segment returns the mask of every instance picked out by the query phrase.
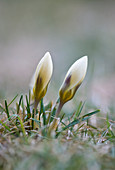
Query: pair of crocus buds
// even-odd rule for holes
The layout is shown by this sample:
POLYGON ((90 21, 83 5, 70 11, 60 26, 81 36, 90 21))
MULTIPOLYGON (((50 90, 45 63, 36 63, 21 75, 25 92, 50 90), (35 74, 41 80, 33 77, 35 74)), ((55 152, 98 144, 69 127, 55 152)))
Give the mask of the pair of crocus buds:
MULTIPOLYGON (((60 100, 55 117, 57 118, 63 106, 66 102, 70 100, 74 97, 75 93, 83 81, 86 74, 88 62, 88 58, 89 57, 85 56, 76 61, 70 68, 67 73, 63 82, 60 88, 59 93, 60 100)), ((31 89, 32 99, 34 102, 34 107, 36 111, 38 104, 40 101, 45 95, 47 91, 48 85, 51 79, 53 71, 53 65, 50 53, 48 51, 44 56, 39 62, 35 72, 33 78, 31 82, 31 89)), ((56 120, 55 118, 51 128, 52 129, 56 122, 56 120)))

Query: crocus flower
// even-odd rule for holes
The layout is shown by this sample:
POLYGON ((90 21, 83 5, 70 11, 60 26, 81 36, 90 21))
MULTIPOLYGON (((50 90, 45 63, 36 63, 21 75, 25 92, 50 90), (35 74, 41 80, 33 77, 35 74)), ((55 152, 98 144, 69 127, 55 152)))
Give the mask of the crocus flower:
POLYGON ((79 87, 83 81, 86 74, 88 62, 88 58, 89 57, 85 56, 79 59, 71 66, 66 75, 61 87, 59 91, 60 99, 60 103, 64 103, 63 104, 70 100, 74 97, 76 91, 79 87))
POLYGON ((30 85, 31 89, 31 95, 33 102, 34 100, 34 106, 36 110, 38 104, 43 97, 44 97, 47 91, 47 88, 51 78, 53 70, 53 65, 50 53, 48 51, 40 61, 38 64, 35 72, 30 85))
POLYGON ((67 101, 71 100, 74 96, 76 91, 79 87, 83 81, 86 74, 88 62, 88 58, 89 57, 85 56, 83 57, 78 60, 71 66, 66 75, 61 87, 59 91, 60 100, 59 103, 55 116, 55 118, 52 123, 50 127, 49 126, 48 134, 50 137, 51 132, 54 130, 57 123, 57 118, 63 106, 67 101))

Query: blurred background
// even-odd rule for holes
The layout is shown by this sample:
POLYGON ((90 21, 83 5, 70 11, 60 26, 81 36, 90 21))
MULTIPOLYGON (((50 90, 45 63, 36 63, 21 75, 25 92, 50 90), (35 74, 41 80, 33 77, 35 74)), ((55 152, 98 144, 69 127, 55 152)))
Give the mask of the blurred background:
POLYGON ((60 86, 69 67, 79 58, 87 54, 89 58, 89 65, 86 78, 72 102, 75 104, 75 100, 86 100, 105 111, 112 106, 114 106, 115 92, 115 1, 111 0, 60 0, 9 0, 0 0, 0 103, 5 98, 9 99, 13 97, 17 94, 28 93, 30 81, 33 74, 39 61, 48 50, 51 53, 54 65, 54 73, 45 100, 50 99, 56 100, 60 86))

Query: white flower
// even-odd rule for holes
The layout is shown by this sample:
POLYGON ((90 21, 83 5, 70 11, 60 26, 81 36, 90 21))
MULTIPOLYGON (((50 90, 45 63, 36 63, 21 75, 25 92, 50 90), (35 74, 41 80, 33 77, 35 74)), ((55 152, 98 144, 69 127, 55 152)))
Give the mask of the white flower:
POLYGON ((88 58, 89 57, 85 56, 83 57, 78 60, 71 66, 66 75, 61 87, 59 91, 60 99, 60 103, 64 103, 63 104, 72 99, 76 91, 81 84, 84 79, 84 78, 86 74, 88 62, 88 58))
POLYGON ((31 89, 31 93, 32 101, 33 99, 36 104, 36 106, 45 95, 47 91, 47 88, 51 78, 53 70, 53 65, 50 53, 48 51, 40 61, 38 64, 35 72, 30 85, 31 89))

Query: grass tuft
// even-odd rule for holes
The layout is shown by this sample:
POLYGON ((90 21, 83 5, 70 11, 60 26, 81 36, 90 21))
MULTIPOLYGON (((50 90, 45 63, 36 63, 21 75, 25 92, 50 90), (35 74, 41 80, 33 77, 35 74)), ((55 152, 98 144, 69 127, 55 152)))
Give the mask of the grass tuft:
POLYGON ((40 108, 38 107, 35 116, 34 113, 34 109, 30 102, 30 92, 29 97, 21 95, 18 102, 16 102, 16 108, 12 108, 12 104, 16 99, 18 95, 15 96, 9 104, 7 104, 7 100, 5 100, 5 107, 0 106, 0 169, 3 170, 19 169, 23 170, 27 169, 31 169, 31 167, 44 170, 46 169, 76 169, 76 167, 82 169, 91 169, 93 164, 101 169, 105 168, 107 166, 110 170, 113 165, 115 157, 115 121, 110 119, 109 118, 108 113, 106 118, 100 117, 98 115, 99 111, 101 113, 99 109, 89 112, 86 107, 87 113, 84 113, 83 109, 86 103, 81 101, 76 109, 73 114, 69 116, 62 112, 59 118, 57 118, 56 123, 54 130, 50 136, 48 136, 48 130, 54 119, 59 101, 54 105, 51 101, 46 105, 44 104, 43 99, 40 102, 40 108), (96 121, 105 122, 100 124, 100 126, 92 123, 92 118, 95 116, 96 121), (105 167, 105 164, 104 165, 105 158, 108 163, 105 167), (102 151, 100 155, 100 147, 102 151), (6 150, 9 149, 6 154, 6 150))

